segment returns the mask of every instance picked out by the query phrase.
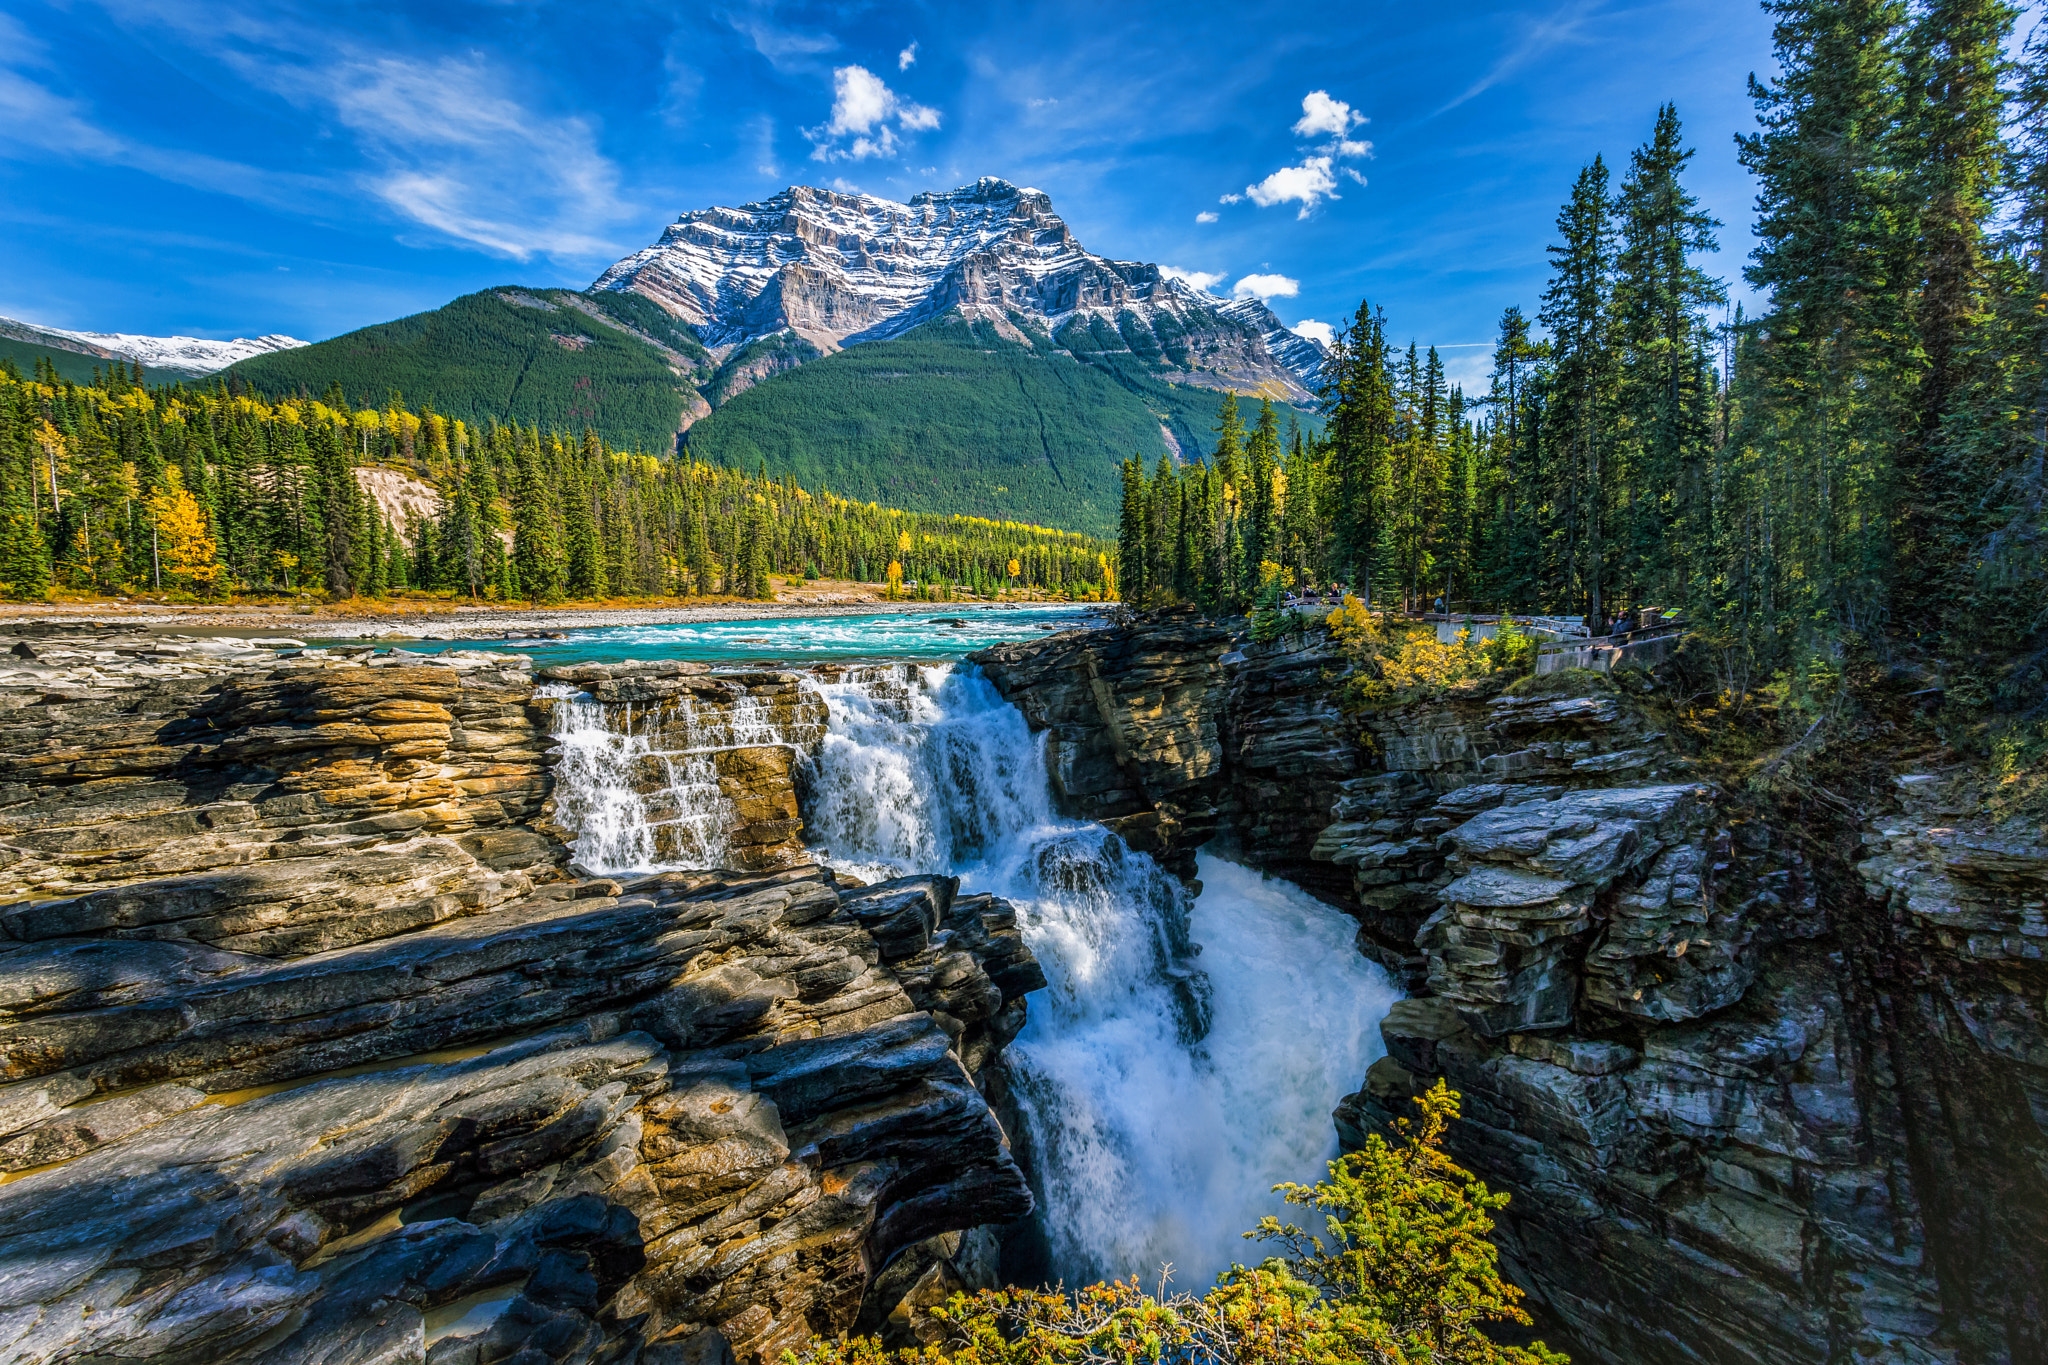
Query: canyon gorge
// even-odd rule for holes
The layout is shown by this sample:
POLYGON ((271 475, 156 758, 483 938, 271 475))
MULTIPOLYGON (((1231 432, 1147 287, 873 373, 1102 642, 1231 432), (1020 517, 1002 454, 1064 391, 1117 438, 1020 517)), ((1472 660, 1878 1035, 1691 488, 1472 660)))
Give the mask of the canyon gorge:
POLYGON ((1552 1341, 1583 1361, 2041 1361, 2048 1263, 2048 847, 1985 813, 1968 775, 1903 748, 1879 789, 1796 811, 1730 789, 1672 726, 1664 674, 1438 698, 1351 717, 1330 700, 1342 660, 1316 631, 1260 645, 1192 614, 1161 613, 984 649, 964 665, 819 663, 800 670, 655 658, 550 665, 490 650, 424 654, 17 627, 0 668, 0 1353, 23 1360, 753 1363, 842 1330, 914 1336, 921 1311, 961 1287, 1180 1268, 1197 1286, 1241 1251, 1273 1180, 1307 1178, 1441 1076, 1464 1096, 1454 1154, 1511 1197, 1497 1236, 1552 1341))

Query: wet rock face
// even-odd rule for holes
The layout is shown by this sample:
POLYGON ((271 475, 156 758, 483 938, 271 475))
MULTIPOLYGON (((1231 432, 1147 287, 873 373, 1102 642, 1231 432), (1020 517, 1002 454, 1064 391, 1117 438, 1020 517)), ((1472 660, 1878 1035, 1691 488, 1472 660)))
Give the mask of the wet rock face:
POLYGON ((1446 697, 1368 716, 1379 759, 1371 762, 1318 709, 1315 681, 1338 666, 1330 656, 1198 639, 1184 620, 1132 627, 1007 649, 984 668, 1067 752, 1103 755, 1092 791, 1122 775, 1123 817, 1188 839, 1222 831, 1247 859, 1289 875, 1360 918, 1359 947, 1404 977, 1412 994, 1382 1024, 1387 1053, 1335 1114, 1344 1143, 1358 1146, 1440 1076, 1464 1095, 1455 1154, 1513 1199, 1498 1223, 1506 1263, 1575 1360, 1605 1362, 2048 1362, 2048 855, 2036 831, 1990 827, 1963 782, 1941 774, 1902 774, 1895 809, 1877 815, 1861 835, 1865 858, 1808 862, 1804 840, 1702 781, 1627 696, 1602 683, 1517 697, 1446 697), (1127 734, 1217 732, 1220 767, 1118 765, 1104 709, 1127 734), (1120 686, 1112 662, 1129 658, 1186 681, 1175 718, 1116 714, 1126 692, 1158 709, 1166 697, 1120 686))
POLYGON ((561 847, 527 825, 547 799, 543 713, 518 667, 273 662, 268 656, 174 686, 104 673, 98 698, 31 699, 5 713, 3 764, 64 820, 62 842, 9 836, 14 863, 63 896, 17 896, 0 919, 0 1356, 23 1361, 141 1358, 232 1362, 757 1361, 890 1308, 915 1285, 972 1269, 962 1230, 1024 1216, 1031 1199, 976 1075, 1024 1023, 1024 994, 1044 984, 1006 904, 930 877, 846 893, 819 868, 667 874, 623 881, 567 877, 561 847), (169 808, 149 784, 174 784, 217 822, 160 825, 154 844, 126 826, 169 808), (885 1303, 875 1279, 901 1252, 917 1270, 885 1303), (34 712, 91 704, 66 727, 34 712), (106 849, 149 848, 118 863, 106 849))
MULTIPOLYGON (((806 862, 796 780, 802 760, 816 754, 825 733, 826 707, 795 673, 783 671, 713 672, 700 662, 647 660, 552 667, 539 671, 543 683, 579 688, 605 709, 608 727, 645 740, 630 781, 647 808, 655 857, 660 863, 702 865, 708 841, 720 864, 748 870, 770 870, 806 862)), ((542 825, 564 840, 574 839, 573 819, 550 801, 542 825)), ((550 717, 564 699, 543 694, 534 704, 550 717)))

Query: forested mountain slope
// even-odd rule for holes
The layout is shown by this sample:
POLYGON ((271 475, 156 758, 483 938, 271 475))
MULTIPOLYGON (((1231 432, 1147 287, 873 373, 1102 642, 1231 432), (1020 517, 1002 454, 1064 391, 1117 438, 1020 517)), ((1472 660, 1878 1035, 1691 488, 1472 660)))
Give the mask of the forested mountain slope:
MULTIPOLYGON (((1220 395, 1210 389, 1171 385, 1127 356, 1075 358, 1040 333, 1029 346, 1007 340, 986 320, 970 322, 956 316, 923 326, 898 339, 868 343, 811 362, 737 395, 685 435, 689 454, 709 462, 751 472, 763 465, 773 474, 855 498, 913 509, 1046 522, 1102 535, 1114 529, 1120 495, 1119 464, 1134 454, 1151 464, 1170 451, 1191 460, 1212 447, 1220 395)), ((1281 409, 1313 431, 1320 425, 1312 415, 1281 409)))
POLYGON ((460 297, 441 308, 360 330, 294 351, 254 358, 232 368, 229 376, 269 397, 324 393, 334 384, 354 403, 378 405, 395 396, 476 425, 489 420, 574 431, 588 425, 617 445, 649 451, 669 451, 687 412, 705 410, 693 384, 710 376, 708 359, 692 335, 651 303, 629 294, 593 297, 566 290, 533 290, 507 286, 460 297))
POLYGON ((1193 457, 1211 447, 1221 392, 1269 397, 1306 428, 1325 353, 1318 343, 1290 332, 1259 298, 1226 301, 1192 288, 1152 265, 1111 260, 1083 250, 1041 193, 987 178, 957 191, 917 196, 907 204, 798 186, 762 203, 684 213, 658 243, 615 264, 587 292, 503 286, 286 354, 257 357, 234 367, 229 378, 271 399, 340 391, 355 407, 401 400, 474 424, 495 420, 575 433, 586 426, 616 447, 666 453, 684 440, 698 458, 909 508, 1023 519, 1105 534, 1114 522, 1119 460, 1193 457))

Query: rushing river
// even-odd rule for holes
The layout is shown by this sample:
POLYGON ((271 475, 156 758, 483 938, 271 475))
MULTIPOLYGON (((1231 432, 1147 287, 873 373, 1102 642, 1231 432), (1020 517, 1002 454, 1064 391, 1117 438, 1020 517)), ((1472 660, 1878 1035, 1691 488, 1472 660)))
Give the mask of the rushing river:
MULTIPOLYGON (((1336 1146, 1329 1112, 1379 1054, 1378 1022, 1399 994, 1384 972, 1354 951, 1352 920, 1290 887, 1205 853, 1198 896, 1101 826, 1062 817, 1053 808, 1040 737, 974 668, 894 661, 840 671, 837 681, 812 683, 829 707, 828 729, 807 786, 806 837, 832 865, 868 879, 941 869, 1012 901, 1050 981, 1005 1059, 1023 1131, 1016 1136, 1032 1171, 1050 1276, 1071 1283, 1137 1272, 1149 1283, 1169 1261, 1181 1286, 1195 1289, 1233 1262, 1258 1255, 1239 1235, 1277 1205, 1273 1183, 1317 1178, 1336 1146)), ((653 865, 646 818, 623 775, 651 757, 621 712, 570 698, 557 712, 563 811, 580 820, 579 861, 619 873, 653 865)), ((703 859, 717 861, 715 785, 682 753, 656 757, 673 765, 668 807, 701 813, 703 859)), ((706 730, 704 745, 767 739, 741 736, 706 730)))

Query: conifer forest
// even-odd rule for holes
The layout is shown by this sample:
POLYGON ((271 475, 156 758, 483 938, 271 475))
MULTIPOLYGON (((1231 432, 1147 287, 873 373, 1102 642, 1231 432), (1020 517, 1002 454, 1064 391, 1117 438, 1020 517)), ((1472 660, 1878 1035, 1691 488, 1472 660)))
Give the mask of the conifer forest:
POLYGON ((1362 302, 1324 368, 1327 429, 1318 440, 1284 436, 1268 410, 1246 423, 1226 399, 1214 458, 1189 467, 1125 465, 1119 541, 1125 599, 1243 610, 1293 584, 1342 583, 1380 607, 1578 613, 1598 623, 1644 605, 1684 612, 1711 647, 1729 689, 1773 688, 1793 699, 1831 694, 1849 652, 1944 656, 1950 699, 2005 715, 2038 743, 2048 722, 2048 475, 2048 50, 2037 40, 2016 64, 2001 55, 2017 13, 2002 3, 1771 3, 1780 76, 1751 85, 1760 125, 1738 148, 1756 183, 1759 245, 1744 273, 1767 306, 1747 314, 1698 263, 1721 228, 1685 186, 1690 150, 1676 109, 1666 105, 1623 167, 1591 157, 1558 212, 1549 283, 1532 312, 1511 305, 1500 315, 1489 389, 1476 395, 1447 384, 1439 354, 1396 343, 1397 322, 1362 302))
POLYGON ((586 429, 579 437, 492 422, 480 427, 401 405, 352 411, 336 387, 321 400, 266 400, 213 387, 140 387, 117 362, 89 386, 73 385, 45 367, 30 379, 0 369, 0 449, 5 459, 5 524, 0 526, 0 582, 13 599, 43 597, 55 586, 74 591, 317 594, 332 600, 415 590, 506 602, 696 595, 769 596, 769 574, 914 584, 927 595, 1024 589, 1073 598, 1101 598, 1113 572, 1104 546, 1081 534, 968 517, 905 513, 699 463, 618 451, 586 429), (391 516, 366 492, 357 471, 384 469, 431 487, 436 515, 391 516))

